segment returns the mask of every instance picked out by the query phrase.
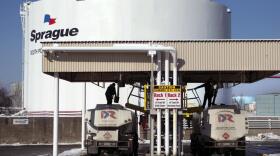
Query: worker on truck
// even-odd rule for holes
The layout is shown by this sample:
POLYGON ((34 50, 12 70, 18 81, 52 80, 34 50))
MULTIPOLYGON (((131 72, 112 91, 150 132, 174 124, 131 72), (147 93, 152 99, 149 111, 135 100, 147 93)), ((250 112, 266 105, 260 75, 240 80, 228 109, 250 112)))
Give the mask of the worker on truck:
POLYGON ((113 84, 110 84, 105 93, 106 98, 107 100, 107 104, 110 105, 111 105, 113 100, 114 96, 116 96, 116 94, 115 83, 111 83, 113 84))
POLYGON ((218 90, 221 88, 223 88, 223 83, 218 82, 214 82, 214 87, 215 85, 213 92, 213 93, 212 105, 215 105, 215 101, 217 96, 218 90))
POLYGON ((203 109, 204 109, 206 105, 206 101, 208 101, 208 107, 211 107, 212 103, 212 100, 214 92, 214 85, 212 81, 212 79, 208 79, 210 80, 207 80, 207 82, 195 88, 196 89, 204 87, 205 89, 204 99, 203 102, 203 107, 202 105, 203 109))

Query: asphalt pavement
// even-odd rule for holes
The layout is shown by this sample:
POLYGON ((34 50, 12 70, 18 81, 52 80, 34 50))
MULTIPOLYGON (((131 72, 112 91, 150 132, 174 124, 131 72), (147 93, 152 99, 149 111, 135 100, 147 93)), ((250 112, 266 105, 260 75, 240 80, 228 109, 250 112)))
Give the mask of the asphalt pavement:
MULTIPOLYGON (((0 156, 51 156, 52 154, 52 145, 12 145, 14 146, 8 145, 1 145, 0 148, 0 156)), ((246 151, 246 156, 258 156, 266 154, 273 154, 280 153, 280 142, 252 142, 247 144, 246 151)), ((60 145, 59 148, 59 153, 61 153, 68 150, 81 147, 79 146, 81 145, 60 145)), ((144 144, 139 146, 139 155, 145 155, 148 153, 149 149, 149 145, 148 144, 144 144)), ((189 145, 185 143, 184 150, 184 155, 187 156, 191 156, 190 151, 189 145)))

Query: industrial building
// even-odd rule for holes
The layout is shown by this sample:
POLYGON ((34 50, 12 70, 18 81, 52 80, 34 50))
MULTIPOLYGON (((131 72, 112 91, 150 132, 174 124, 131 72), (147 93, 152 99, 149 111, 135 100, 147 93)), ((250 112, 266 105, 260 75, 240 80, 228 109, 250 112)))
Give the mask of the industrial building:
MULTIPOLYGON (((147 0, 138 1, 124 0, 117 1, 111 0, 106 1, 98 0, 41 0, 37 1, 24 3, 21 9, 24 36, 23 40, 24 44, 24 90, 23 94, 24 106, 30 115, 37 115, 54 114, 54 146, 57 147, 58 129, 58 116, 64 114, 81 116, 85 109, 94 108, 96 104, 105 103, 105 89, 111 81, 120 80, 127 85, 120 89, 121 98, 119 103, 125 104, 134 83, 147 84, 156 74, 157 84, 174 85, 186 85, 190 83, 205 82, 211 78, 222 83, 241 83, 253 82, 276 74, 280 72, 279 52, 280 48, 279 40, 231 40, 230 16, 231 12, 227 7, 210 0, 157 0, 153 1, 147 0)), ((156 109, 158 129, 161 127, 161 113, 165 113, 165 139, 164 146, 166 155, 179 153, 177 142, 177 109, 156 109), (169 122, 170 112, 172 112, 173 142, 169 152, 169 122)), ((218 98, 225 104, 231 95, 225 91, 218 98)), ((161 153, 161 141, 160 138, 157 142, 157 153, 161 153)), ((137 98, 133 103, 138 103, 141 107, 141 102, 137 98)), ((161 130, 157 130, 158 135, 161 136, 161 130)), ((58 150, 54 148, 54 154, 58 150)), ((182 122, 179 118, 178 123, 182 122)))

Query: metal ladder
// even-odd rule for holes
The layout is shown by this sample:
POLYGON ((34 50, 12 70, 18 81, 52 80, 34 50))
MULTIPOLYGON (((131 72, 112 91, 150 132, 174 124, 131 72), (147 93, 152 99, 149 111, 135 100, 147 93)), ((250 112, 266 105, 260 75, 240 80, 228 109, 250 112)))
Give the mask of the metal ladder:
POLYGON ((191 88, 193 89, 187 89, 186 95, 187 93, 186 97, 185 95, 187 101, 190 100, 197 100, 198 103, 201 107, 202 103, 201 100, 196 90, 197 89, 191 88), (194 97, 189 97, 187 96, 189 91, 190 92, 191 92, 193 96, 194 97))

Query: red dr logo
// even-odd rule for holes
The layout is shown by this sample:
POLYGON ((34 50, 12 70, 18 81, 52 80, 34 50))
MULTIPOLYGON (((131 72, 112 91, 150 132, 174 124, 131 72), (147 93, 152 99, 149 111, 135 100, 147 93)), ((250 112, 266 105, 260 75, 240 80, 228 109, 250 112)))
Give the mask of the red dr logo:
POLYGON ((221 122, 229 121, 230 122, 234 122, 233 117, 231 114, 224 113, 226 114, 219 114, 218 117, 218 121, 221 122))
POLYGON ((101 117, 102 119, 106 119, 110 117, 114 119, 116 119, 115 112, 113 111, 101 111, 101 117))

